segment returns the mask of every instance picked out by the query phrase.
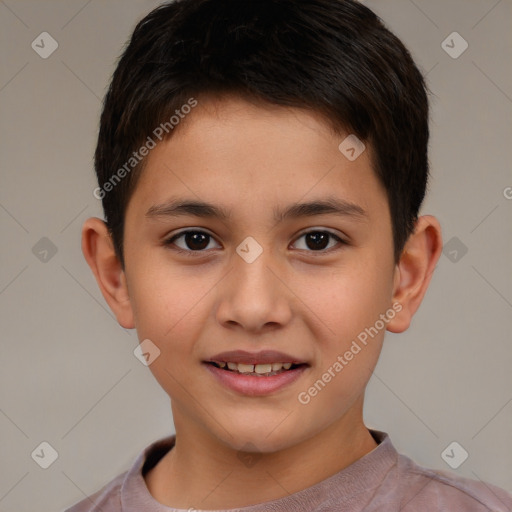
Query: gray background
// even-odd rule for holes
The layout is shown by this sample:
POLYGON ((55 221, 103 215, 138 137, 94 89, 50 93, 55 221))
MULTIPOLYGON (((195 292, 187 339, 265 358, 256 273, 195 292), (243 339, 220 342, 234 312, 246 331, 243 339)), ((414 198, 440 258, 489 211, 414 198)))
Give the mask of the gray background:
MULTIPOLYGON (((0 300, 2 335, 0 365, 0 512, 58 511, 95 491, 129 466, 142 448, 173 431, 169 401, 150 373, 132 354, 137 344, 136 334, 119 327, 106 305, 80 252, 80 227, 88 216, 101 216, 100 203, 91 195, 95 186, 92 164, 101 101, 116 59, 137 21, 159 2, 148 0, 111 0, 28 1, 0 0, 0 60, 1 155, 0 224, 1 231, 0 300), (54 447, 59 457, 48 469, 42 469, 30 455, 44 440, 54 447), (40 57, 30 45, 45 30, 60 46, 47 60, 40 57)), ((368 388, 365 414, 368 426, 388 431, 398 449, 430 468, 450 469, 440 454, 455 440, 470 454, 456 471, 460 475, 489 481, 512 492, 512 343, 512 271, 512 188, 510 145, 512 140, 511 0, 374 0, 363 2, 375 10, 410 49, 427 78, 432 92, 431 190, 422 212, 435 214, 443 225, 445 248, 423 304, 406 334, 387 334, 384 352, 368 388), (456 60, 440 44, 455 30, 470 44, 456 60)), ((452 52, 462 49, 458 40, 447 40, 452 52)), ((460 460, 461 448, 449 452, 452 461, 460 460)))

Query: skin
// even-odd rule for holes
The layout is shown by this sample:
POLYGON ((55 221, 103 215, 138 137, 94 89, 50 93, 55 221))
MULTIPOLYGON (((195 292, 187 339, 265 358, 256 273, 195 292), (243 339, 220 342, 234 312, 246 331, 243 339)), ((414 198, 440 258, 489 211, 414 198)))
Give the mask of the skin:
POLYGON ((170 138, 153 149, 126 211, 124 252, 125 268, 117 259, 104 222, 96 218, 86 220, 83 230, 83 251, 104 296, 123 328, 136 328, 140 340, 150 339, 162 351, 149 368, 170 398, 177 437, 176 446, 145 476, 149 491, 161 504, 178 508, 222 509, 246 506, 277 499, 311 486, 339 471, 373 450, 377 445, 364 424, 362 411, 365 388, 379 357, 385 331, 400 332, 406 330, 425 293, 442 248, 440 223, 433 216, 420 216, 398 263, 394 262, 391 219, 386 194, 372 169, 370 146, 352 163, 337 148, 347 134, 336 135, 321 116, 304 110, 254 104, 232 97, 201 101, 170 138), (222 386, 201 363, 222 351, 237 349, 253 352, 266 349, 280 350, 310 364, 295 383, 264 397, 247 397, 222 386), (300 403, 297 396, 311 387, 364 330, 376 322, 395 302, 402 310, 307 404, 300 403), (272 209, 331 196, 357 204, 367 213, 363 216, 325 214, 275 221, 272 209), (173 197, 207 201, 232 212, 227 219, 146 215, 149 209, 173 197), (198 245, 188 244, 183 236, 170 245, 166 240, 186 228, 208 232, 204 249, 193 258, 175 251, 176 246, 190 252, 198 245), (248 235, 254 238, 264 251, 253 263, 247 263, 235 250, 248 235), (306 241, 305 232, 329 231, 347 243, 330 238, 320 251, 306 241), (255 446, 257 463, 246 466, 239 452, 248 442, 255 446))

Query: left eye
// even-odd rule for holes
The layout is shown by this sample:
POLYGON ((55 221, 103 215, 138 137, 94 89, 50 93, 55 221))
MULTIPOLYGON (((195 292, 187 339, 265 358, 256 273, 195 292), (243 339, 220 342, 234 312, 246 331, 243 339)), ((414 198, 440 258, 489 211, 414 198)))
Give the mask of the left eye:
POLYGON ((305 238, 306 249, 310 249, 315 252, 319 252, 325 250, 327 245, 328 245, 329 239, 333 239, 337 242, 341 244, 345 243, 341 238, 328 231, 310 231, 303 234, 296 240, 300 240, 301 238, 305 238))
MULTIPOLYGON (((211 240, 214 240, 213 236, 203 231, 189 230, 176 234, 164 242, 166 246, 175 245, 179 251, 188 252, 205 252, 209 245, 211 240), (181 239, 181 245, 177 241, 181 239)), ((296 240, 304 239, 303 247, 299 247, 300 250, 309 250, 315 252, 320 252, 330 248, 329 243, 331 239, 340 244, 345 244, 346 242, 336 235, 327 231, 310 231, 299 236, 296 240)))

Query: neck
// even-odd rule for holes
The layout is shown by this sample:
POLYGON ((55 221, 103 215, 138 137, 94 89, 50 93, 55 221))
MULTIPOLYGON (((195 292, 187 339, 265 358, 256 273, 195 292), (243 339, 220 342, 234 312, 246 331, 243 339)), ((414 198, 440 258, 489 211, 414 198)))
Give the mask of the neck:
POLYGON ((312 486, 342 470, 374 449, 377 445, 362 420, 362 401, 356 408, 321 432, 297 445, 278 452, 252 455, 234 450, 219 441, 197 426, 183 425, 176 421, 176 444, 146 476, 146 483, 150 492, 157 501, 169 507, 187 509, 191 507, 211 510, 243 507, 278 499, 312 486))

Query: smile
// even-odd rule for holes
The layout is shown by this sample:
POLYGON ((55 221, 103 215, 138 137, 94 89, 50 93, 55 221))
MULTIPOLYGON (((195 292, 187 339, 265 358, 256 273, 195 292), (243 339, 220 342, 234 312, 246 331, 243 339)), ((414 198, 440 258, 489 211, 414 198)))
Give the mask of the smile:
POLYGON ((208 360, 203 361, 204 366, 221 386, 232 391, 247 396, 262 396, 275 393, 289 386, 298 379, 309 369, 310 365, 299 358, 285 353, 272 350, 264 350, 254 353, 238 350, 234 351, 224 352, 215 355, 208 360))
POLYGON ((289 362, 285 363, 281 363, 249 364, 231 362, 213 361, 212 364, 219 368, 227 371, 240 373, 246 375, 250 375, 260 377, 267 377, 277 375, 286 371, 297 368, 300 364, 294 364, 289 362))

